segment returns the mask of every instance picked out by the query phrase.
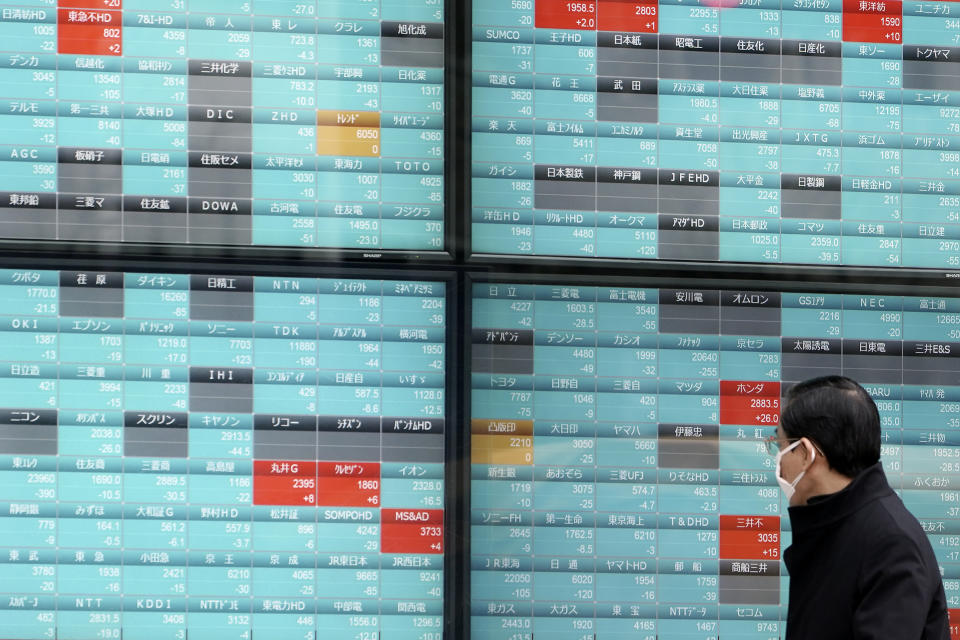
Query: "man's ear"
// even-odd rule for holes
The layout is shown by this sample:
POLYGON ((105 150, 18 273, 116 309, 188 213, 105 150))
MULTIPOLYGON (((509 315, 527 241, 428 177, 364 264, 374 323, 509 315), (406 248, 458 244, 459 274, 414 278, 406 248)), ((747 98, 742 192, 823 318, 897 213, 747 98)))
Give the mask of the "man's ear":
POLYGON ((803 468, 805 470, 809 469, 812 466, 816 459, 817 450, 813 443, 807 438, 805 437, 801 439, 801 444, 805 456, 803 468))

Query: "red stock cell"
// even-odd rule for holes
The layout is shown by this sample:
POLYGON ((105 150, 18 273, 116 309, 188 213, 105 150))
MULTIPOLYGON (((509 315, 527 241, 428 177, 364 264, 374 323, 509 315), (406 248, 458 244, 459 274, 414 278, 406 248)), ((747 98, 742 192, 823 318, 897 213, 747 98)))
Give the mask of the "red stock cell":
POLYGON ((734 516, 728 515, 720 515, 719 557, 723 559, 758 560, 780 560, 780 518, 775 516, 747 515, 734 516))
POLYGON ((949 609, 948 611, 950 635, 951 635, 951 640, 960 640, 960 609, 949 609))
POLYGON ((638 2, 634 0, 603 0, 597 3, 597 28, 601 31, 612 31, 636 33, 656 33, 658 29, 658 6, 656 2, 638 2))
POLYGON ((443 510, 397 509, 381 509, 381 552, 389 553, 443 554, 443 510))
POLYGON ((844 0, 842 9, 844 16, 844 22, 851 15, 861 14, 874 15, 889 15, 902 16, 902 2, 899 0, 844 0))
POLYGON ((721 381, 720 392, 720 423, 729 425, 774 426, 779 423, 781 386, 779 382, 759 381, 721 381))
POLYGON ((254 460, 254 476, 268 476, 287 477, 291 476, 302 477, 306 476, 313 477, 317 476, 317 463, 313 461, 269 460, 254 460))
POLYGON ((317 490, 316 463, 309 461, 286 461, 254 460, 253 495, 254 505, 312 506, 317 504, 317 490))
POLYGON ((318 473, 317 504, 325 506, 360 507, 374 508, 380 506, 380 464, 365 462, 321 462, 317 464, 318 473))
POLYGON ((597 25, 596 16, 596 1, 542 0, 536 0, 535 7, 535 27, 542 28, 580 30, 595 30, 597 25))
MULTIPOLYGON (((867 37, 879 37, 886 33, 901 34, 902 17, 898 16, 860 14, 844 15, 843 30, 845 39, 851 35, 861 35, 867 37)), ((887 39, 882 42, 889 42, 887 39)))
POLYGON ((62 54, 87 55, 101 55, 118 56, 122 55, 122 15, 120 11, 107 11, 83 9, 62 9, 58 9, 58 52, 62 54))
POLYGON ((902 42, 902 3, 882 0, 844 0, 843 9, 843 40, 851 42, 898 44, 902 42))
POLYGON ((259 476, 254 478, 253 501, 255 505, 311 506, 315 506, 317 502, 316 487, 316 478, 283 478, 259 476))

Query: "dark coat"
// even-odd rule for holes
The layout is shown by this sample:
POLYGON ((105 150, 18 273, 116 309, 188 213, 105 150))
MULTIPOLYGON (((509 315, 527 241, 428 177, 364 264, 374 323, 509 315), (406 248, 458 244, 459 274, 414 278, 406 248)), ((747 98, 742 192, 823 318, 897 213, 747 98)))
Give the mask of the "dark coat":
POLYGON ((889 485, 880 462, 859 474, 847 488, 835 494, 811 499, 807 505, 791 507, 789 513, 793 535, 792 545, 784 552, 784 560, 790 575, 790 590, 785 640, 949 640, 948 612, 941 576, 933 550, 922 527, 889 485))

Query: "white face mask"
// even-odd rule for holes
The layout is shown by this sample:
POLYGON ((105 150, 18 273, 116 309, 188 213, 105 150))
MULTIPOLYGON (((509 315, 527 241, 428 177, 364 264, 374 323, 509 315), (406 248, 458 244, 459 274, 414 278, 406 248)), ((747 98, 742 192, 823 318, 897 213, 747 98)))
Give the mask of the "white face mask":
MULTIPOLYGON (((776 456, 775 476, 781 489, 789 501, 794 495, 796 486, 806 473, 806 470, 802 471, 791 483, 781 477, 781 460, 783 455, 800 445, 802 441, 798 440, 786 448, 778 452, 776 456)), ((814 448, 812 455, 811 462, 815 459, 816 451, 814 448)))

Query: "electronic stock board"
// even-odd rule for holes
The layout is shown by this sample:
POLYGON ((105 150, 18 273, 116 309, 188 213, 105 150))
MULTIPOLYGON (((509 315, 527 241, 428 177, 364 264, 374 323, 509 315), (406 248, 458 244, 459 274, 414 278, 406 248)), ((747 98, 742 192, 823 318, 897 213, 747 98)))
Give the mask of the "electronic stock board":
POLYGON ((814 376, 841 373, 861 382, 878 403, 882 427, 882 461, 889 480, 927 531, 940 565, 953 620, 960 606, 959 510, 960 488, 960 298, 741 289, 708 289, 672 284, 655 288, 563 282, 534 283, 505 279, 473 284, 471 392, 471 612, 472 640, 591 639, 775 640, 784 636, 789 582, 780 555, 792 540, 785 502, 773 474, 774 458, 765 447, 779 420, 781 397, 790 385, 814 376))
POLYGON ((960 265, 960 6, 954 1, 890 0, 486 0, 473 2, 472 153, 472 233, 474 253, 505 255, 920 267, 950 269, 960 265))
POLYGON ((0 272, 0 595, 0 635, 9 640, 137 638, 142 640, 322 638, 440 640, 443 630, 446 292, 444 282, 228 275, 6 269, 0 272))
POLYGON ((192 245, 265 246, 338 249, 444 251, 444 6, 439 0, 34 0, 0 3, 0 239, 192 245))

